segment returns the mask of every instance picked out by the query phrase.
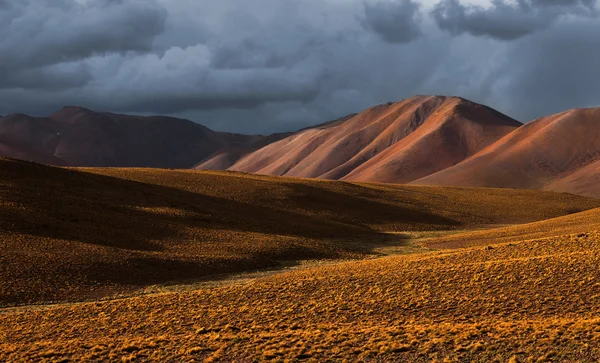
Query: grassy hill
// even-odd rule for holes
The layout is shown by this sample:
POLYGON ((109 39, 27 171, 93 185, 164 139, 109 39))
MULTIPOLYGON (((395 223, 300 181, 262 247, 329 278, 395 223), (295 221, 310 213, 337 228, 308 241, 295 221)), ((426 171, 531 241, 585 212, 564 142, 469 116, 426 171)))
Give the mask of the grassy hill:
POLYGON ((0 359, 49 359, 185 361, 253 361, 262 360, 368 361, 465 362, 596 362, 600 357, 600 285, 597 281, 600 245, 600 232, 589 232, 584 234, 541 239, 486 248, 464 249, 342 263, 271 276, 243 284, 232 284, 190 292, 171 293, 119 300, 10 312, 0 315, 0 359))
POLYGON ((148 285, 195 279, 221 273, 237 272, 275 266, 282 260, 352 258, 369 255, 372 242, 389 237, 382 232, 479 228, 483 225, 531 222, 600 206, 600 201, 570 195, 532 191, 402 186, 255 176, 235 173, 146 169, 66 169, 7 159, 0 159, 0 306, 55 301, 90 299, 137 290, 148 285))
POLYGON ((498 189, 446 188, 354 183, 256 176, 235 173, 137 169, 65 169, 4 159, 0 161, 0 278, 1 304, 9 305, 90 298, 96 301, 42 306, 30 306, 0 309, 0 361, 71 361, 260 361, 428 361, 533 362, 552 361, 591 362, 600 360, 600 285, 597 281, 600 249, 600 201, 564 194, 498 189), (228 280, 186 291, 167 292, 103 301, 98 298, 120 292, 130 292, 150 284, 198 278, 216 273, 250 270, 274 265, 281 260, 359 257, 368 255, 374 242, 390 237, 385 233, 411 231, 439 237, 417 241, 437 250, 415 254, 331 263, 249 280, 228 280))
POLYGON ((594 209, 583 212, 574 214, 526 224, 475 231, 469 231, 440 237, 433 239, 424 239, 419 242, 430 248, 441 249, 451 249, 473 247, 515 242, 521 242, 543 238, 557 237, 572 234, 581 234, 590 231, 600 230, 600 209, 594 209))

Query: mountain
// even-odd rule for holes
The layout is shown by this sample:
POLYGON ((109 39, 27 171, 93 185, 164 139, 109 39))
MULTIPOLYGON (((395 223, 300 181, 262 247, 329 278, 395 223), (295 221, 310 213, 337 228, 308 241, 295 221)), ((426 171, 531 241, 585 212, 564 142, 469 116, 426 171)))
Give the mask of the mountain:
POLYGON ((244 156, 250 153, 293 134, 294 133, 276 133, 261 138, 251 143, 242 144, 219 150, 195 166, 194 169, 203 170, 225 170, 233 165, 244 156))
POLYGON ((25 160, 33 160, 41 163, 53 165, 64 166, 68 165, 65 161, 58 158, 49 153, 45 153, 35 149, 28 144, 12 140, 0 135, 0 155, 7 157, 25 160))
POLYGON ((506 136, 479 153, 457 165, 415 181, 414 184, 437 185, 476 186, 515 188, 538 189, 566 192, 589 196, 600 197, 600 189, 597 185, 600 181, 600 108, 575 109, 533 121, 525 125, 506 136))
POLYGON ((37 118, 22 114, 15 114, 2 117, 0 117, 0 155, 3 156, 36 161, 49 164, 58 165, 67 165, 67 162, 55 156, 54 152, 59 142, 60 137, 57 126, 53 120, 46 118, 37 118))
POLYGON ((67 107, 49 116, 59 124, 62 130, 60 142, 56 150, 56 156, 78 166, 138 166, 172 168, 189 168, 219 149, 236 145, 244 145, 257 140, 262 137, 215 132, 199 124, 186 120, 158 116, 146 117, 122 115, 107 113, 97 113, 80 107, 67 107))
POLYGON ((474 154, 520 126, 519 122, 487 107, 456 97, 430 96, 417 96, 398 102, 375 106, 355 115, 322 126, 304 130, 247 155, 233 165, 229 170, 263 174, 350 180, 404 183, 409 182, 451 166, 474 154))
POLYGON ((294 132, 274 134, 266 136, 217 132, 191 121, 161 116, 144 117, 92 111, 81 107, 66 107, 46 117, 32 117, 21 113, 0 117, 0 155, 62 166, 182 168, 209 170, 225 170, 268 175, 391 183, 454 186, 494 187, 550 190, 600 198, 600 108, 576 109, 534 120, 524 125, 488 107, 457 97, 433 96, 417 96, 394 103, 382 104, 354 114, 294 132))
POLYGON ((161 116, 143 117, 92 111, 81 107, 66 107, 47 117, 31 117, 20 113, 0 118, 0 138, 1 142, 0 155, 18 158, 56 165, 130 167, 190 168, 219 150, 237 148, 252 150, 251 145, 267 139, 259 135, 243 135, 213 131, 199 124, 186 120, 161 116))

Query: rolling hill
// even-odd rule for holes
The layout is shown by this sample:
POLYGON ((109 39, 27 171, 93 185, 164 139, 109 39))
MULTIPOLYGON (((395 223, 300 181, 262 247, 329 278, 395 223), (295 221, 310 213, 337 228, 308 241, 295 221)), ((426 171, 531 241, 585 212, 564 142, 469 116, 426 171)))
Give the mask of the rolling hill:
POLYGON ((477 186, 537 189, 567 192, 596 197, 600 197, 600 190, 597 183, 600 179, 600 107, 590 109, 576 109, 535 120, 521 127, 474 156, 454 166, 415 181, 414 184, 477 186))
MULTIPOLYGON (((594 230, 600 223, 600 209, 580 213, 591 225, 571 225, 576 234, 556 235, 565 220, 579 220, 578 214, 538 223, 553 227, 544 234, 541 226, 522 226, 542 233, 530 241, 517 237, 505 243, 447 250, 318 266, 245 281, 229 281, 188 291, 166 292, 107 301, 11 309, 0 312, 0 360, 173 361, 382 361, 567 362, 596 362, 600 357, 600 285, 597 281, 600 245, 600 232, 594 230)), ((469 239, 477 243, 477 235, 469 239)))
POLYGON ((139 290, 149 285, 276 266, 282 261, 325 258, 329 259, 368 256, 374 244, 395 237, 388 232, 468 229, 491 225, 531 222, 564 215, 600 206, 600 201, 571 195, 533 191, 405 186, 259 176, 227 172, 126 168, 61 168, 0 158, 0 304, 4 305, 94 298, 139 290))
POLYGON ((600 245, 600 201, 570 194, 528 190, 400 185, 263 176, 223 171, 172 170, 144 168, 65 168, 0 158, 0 361, 267 361, 511 361, 597 361, 600 357, 600 285, 597 281, 600 245), (296 270, 231 279, 224 274, 279 266, 282 260, 296 265, 301 260, 322 260, 296 270), (414 254, 385 256, 373 254, 381 243, 422 246, 414 254), (410 239, 415 231, 435 238, 410 239), (188 285, 169 289, 163 285, 171 283, 188 285))

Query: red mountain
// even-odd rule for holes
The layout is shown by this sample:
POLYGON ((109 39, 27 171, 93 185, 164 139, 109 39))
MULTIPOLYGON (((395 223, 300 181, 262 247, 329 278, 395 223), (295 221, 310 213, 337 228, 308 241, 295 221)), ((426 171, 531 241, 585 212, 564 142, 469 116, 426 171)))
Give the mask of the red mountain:
POLYGON ((38 118, 20 114, 12 115, 0 118, 0 135, 6 144, 0 151, 0 156, 11 156, 46 163, 61 165, 67 164, 75 166, 100 166, 182 168, 190 168, 219 150, 234 148, 245 148, 266 138, 258 135, 245 135, 217 132, 191 121, 167 117, 140 117, 92 111, 81 107, 66 107, 46 118, 38 118))
POLYGON ((568 192, 584 195, 600 197, 600 123, 600 108, 570 110, 556 115, 544 117, 528 123, 462 163, 415 181, 415 184, 474 186, 540 189, 568 192))
POLYGON ((351 180, 405 183, 433 173, 453 165, 474 154, 520 126, 518 122, 489 108, 460 98, 436 96, 418 96, 395 103, 390 103, 374 107, 336 122, 305 130, 267 146, 244 157, 232 166, 229 170, 264 174, 351 180))
POLYGON ((457 97, 417 96, 395 103, 388 103, 370 108, 360 113, 291 133, 262 136, 216 132, 194 122, 168 117, 145 117, 96 112, 81 107, 66 107, 47 117, 36 118, 21 114, 0 117, 0 155, 58 165, 223 169, 252 173, 361 181, 442 185, 544 189, 600 197, 600 108, 576 109, 539 119, 524 125, 490 108, 457 97))

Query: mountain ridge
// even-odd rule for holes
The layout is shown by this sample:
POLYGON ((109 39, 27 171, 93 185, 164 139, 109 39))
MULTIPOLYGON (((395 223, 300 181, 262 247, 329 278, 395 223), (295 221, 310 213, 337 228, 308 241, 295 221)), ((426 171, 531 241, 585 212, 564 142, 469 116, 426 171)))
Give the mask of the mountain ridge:
POLYGON ((524 124, 491 108, 460 97, 418 95, 400 101, 380 104, 354 114, 292 132, 263 135, 247 135, 215 131, 192 121, 163 116, 139 116, 100 112, 77 106, 66 106, 46 117, 33 117, 18 113, 0 117, 0 155, 60 166, 176 168, 181 169, 227 170, 266 175, 345 180, 352 182, 375 182, 457 186, 496 187, 550 190, 600 198, 596 186, 600 178, 600 108, 578 108, 543 117, 524 124))
MULTIPOLYGON (((229 170, 262 174, 349 180, 391 182, 404 182, 416 179, 424 171, 416 170, 418 166, 425 163, 421 160, 411 160, 409 156, 399 160, 391 160, 396 165, 403 165, 408 161, 418 165, 412 170, 404 173, 400 170, 394 169, 395 175, 378 176, 375 170, 381 165, 369 165, 374 159, 392 157, 400 151, 397 143, 410 147, 414 142, 419 143, 419 133, 423 133, 425 137, 430 137, 428 130, 448 123, 453 116, 449 115, 444 119, 437 117, 440 111, 446 113, 461 112, 460 117, 465 120, 469 119, 471 110, 465 108, 474 108, 488 113, 489 125, 487 130, 493 130, 490 135, 481 135, 476 129, 468 134, 478 134, 473 138, 479 145, 464 145, 462 152, 466 155, 455 155, 448 160, 431 167, 435 171, 451 165, 494 141, 507 132, 521 125, 519 122, 488 108, 457 97, 433 96, 417 96, 397 102, 374 106, 348 119, 342 123, 324 130, 310 129, 302 131, 259 150, 252 155, 247 155, 231 167, 229 170)), ((438 133, 432 137, 445 147, 452 147, 441 139, 455 136, 462 133, 458 129, 462 125, 452 125, 449 130, 433 130, 438 133)))

